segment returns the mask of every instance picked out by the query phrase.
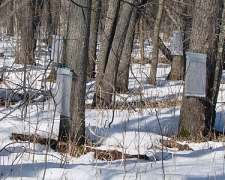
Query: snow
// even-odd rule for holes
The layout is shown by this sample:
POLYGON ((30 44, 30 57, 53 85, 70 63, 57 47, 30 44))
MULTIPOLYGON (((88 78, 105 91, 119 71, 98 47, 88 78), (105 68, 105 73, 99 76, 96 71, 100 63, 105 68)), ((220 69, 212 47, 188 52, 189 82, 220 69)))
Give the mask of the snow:
MULTIPOLYGON (((101 161, 94 158, 93 152, 88 153, 77 158, 69 156, 68 154, 60 154, 49 148, 43 145, 24 142, 11 141, 10 137, 12 133, 38 134, 45 137, 49 137, 57 139, 59 124, 59 114, 55 112, 55 107, 52 99, 42 102, 42 96, 36 97, 39 101, 29 103, 27 110, 26 118, 21 115, 24 111, 20 106, 20 102, 10 106, 0 108, 0 179, 17 179, 30 180, 35 179, 56 180, 60 179, 77 180, 88 180, 92 179, 105 180, 132 179, 153 180, 168 179, 175 180, 192 180, 215 179, 220 180, 225 179, 224 150, 225 142, 205 142, 197 143, 179 142, 183 144, 187 143, 194 151, 178 151, 177 149, 162 147, 159 139, 166 139, 177 133, 180 111, 180 107, 137 108, 129 108, 112 110, 92 109, 86 109, 86 135, 89 141, 99 142, 98 149, 114 149, 124 153, 135 154, 146 154, 150 160, 128 159, 124 159, 113 161, 101 161), (110 129, 107 125, 113 120, 110 129), (160 124, 162 128, 161 133, 160 124)), ((116 100, 123 102, 125 98, 128 102, 140 100, 140 98, 159 102, 174 100, 181 100, 183 91, 183 81, 164 81, 170 70, 170 66, 165 64, 159 64, 157 78, 157 86, 152 86, 147 83, 147 78, 149 74, 150 66, 148 65, 133 64, 130 74, 129 87, 131 94, 121 94, 116 96, 116 100)), ((13 45, 13 40, 9 38, 4 39, 3 36, 0 40, 0 51, 6 56, 0 59, 0 64, 6 68, 5 75, 7 84, 13 89, 18 89, 22 83, 23 71, 23 66, 14 64, 13 45)), ((38 66, 32 66, 28 67, 27 83, 31 88, 41 90, 45 89, 49 90, 54 89, 54 85, 48 82, 44 83, 40 80, 44 77, 46 77, 45 70, 49 62, 49 57, 45 53, 37 60, 38 66)), ((225 85, 221 83, 217 107, 217 116, 215 126, 217 130, 224 131, 224 101, 225 85)), ((93 79, 87 82, 87 91, 92 91, 94 87, 93 79)), ((93 97, 93 93, 88 93, 85 103, 90 103, 93 97)), ((2 82, 0 89, 8 88, 2 82)), ((51 66, 47 71, 49 74, 51 66)), ((43 48, 43 52, 47 50, 43 48)), ((22 89, 17 93, 22 92, 22 89)))

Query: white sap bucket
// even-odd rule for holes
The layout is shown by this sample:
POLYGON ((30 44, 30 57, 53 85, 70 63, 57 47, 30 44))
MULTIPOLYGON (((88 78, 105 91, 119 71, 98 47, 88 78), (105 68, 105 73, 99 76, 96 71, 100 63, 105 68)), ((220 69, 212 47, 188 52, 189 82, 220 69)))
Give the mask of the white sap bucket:
POLYGON ((70 117, 70 104, 71 88, 73 71, 72 69, 64 68, 56 68, 57 72, 56 86, 55 91, 55 101, 57 106, 56 107, 56 111, 65 116, 70 117))
POLYGON ((51 60, 55 61, 53 62, 61 63, 62 56, 63 44, 63 36, 52 35, 52 41, 51 56, 51 60))
POLYGON ((183 32, 178 30, 174 30, 173 33, 173 37, 172 50, 171 54, 174 55, 181 55, 182 57, 183 53, 183 32))
POLYGON ((186 67, 185 86, 185 96, 206 97, 205 87, 206 89, 206 62, 207 54, 194 53, 190 52, 186 52, 186 67))

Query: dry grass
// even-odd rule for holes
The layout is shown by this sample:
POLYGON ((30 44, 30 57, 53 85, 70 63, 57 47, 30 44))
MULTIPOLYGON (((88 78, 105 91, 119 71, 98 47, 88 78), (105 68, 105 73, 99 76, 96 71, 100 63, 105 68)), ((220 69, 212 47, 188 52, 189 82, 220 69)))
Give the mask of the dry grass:
MULTIPOLYGON (((115 103, 114 107, 112 108, 122 110, 130 109, 143 108, 166 108, 177 107, 181 106, 181 100, 171 100, 167 101, 158 102, 148 101, 138 101, 126 102, 128 103, 123 102, 115 103)), ((92 109, 91 104, 86 104, 86 108, 88 109, 92 109)))
MULTIPOLYGON (((141 63, 146 64, 152 63, 151 62, 151 58, 146 58, 145 56, 144 63, 143 61, 142 63, 140 59, 137 59, 133 57, 132 56, 131 61, 132 65, 133 63, 137 64, 135 63, 139 64, 143 64, 141 63)), ((159 57, 158 60, 159 63, 167 64, 171 64, 171 63, 167 58, 163 57, 159 57)))

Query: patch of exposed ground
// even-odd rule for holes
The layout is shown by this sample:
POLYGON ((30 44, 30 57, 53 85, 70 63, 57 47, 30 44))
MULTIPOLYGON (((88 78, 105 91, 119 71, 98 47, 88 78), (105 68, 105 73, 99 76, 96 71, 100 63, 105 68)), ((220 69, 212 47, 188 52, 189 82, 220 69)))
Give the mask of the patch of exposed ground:
POLYGON ((149 157, 145 155, 139 154, 134 155, 130 154, 125 154, 119 151, 115 150, 103 150, 84 145, 80 146, 77 146, 73 144, 64 142, 61 142, 54 139, 46 138, 42 137, 38 135, 28 135, 22 134, 12 133, 10 139, 16 141, 24 141, 33 143, 37 143, 50 146, 52 149, 59 153, 66 154, 68 154, 74 157, 78 157, 89 152, 94 152, 94 157, 97 159, 104 161, 111 161, 121 159, 136 158, 140 159, 149 160, 149 157))

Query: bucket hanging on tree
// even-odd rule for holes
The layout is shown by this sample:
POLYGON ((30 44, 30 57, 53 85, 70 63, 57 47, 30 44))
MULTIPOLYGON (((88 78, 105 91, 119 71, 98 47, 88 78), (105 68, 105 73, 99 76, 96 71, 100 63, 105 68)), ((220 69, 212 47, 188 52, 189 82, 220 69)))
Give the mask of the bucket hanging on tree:
POLYGON ((196 53, 190 52, 186 52, 186 67, 185 86, 185 96, 206 97, 206 62, 207 54, 196 53))
POLYGON ((51 55, 51 60, 57 63, 61 63, 62 56, 63 44, 63 36, 52 35, 52 40, 51 55))
POLYGON ((171 55, 178 55, 183 56, 183 32, 178 30, 174 30, 173 33, 173 39, 172 48, 171 55))
POLYGON ((58 67, 56 68, 57 74, 56 84, 55 93, 56 111, 65 116, 70 117, 70 102, 72 78, 73 74, 73 70, 68 68, 58 68, 58 67))

